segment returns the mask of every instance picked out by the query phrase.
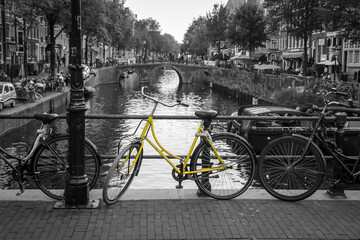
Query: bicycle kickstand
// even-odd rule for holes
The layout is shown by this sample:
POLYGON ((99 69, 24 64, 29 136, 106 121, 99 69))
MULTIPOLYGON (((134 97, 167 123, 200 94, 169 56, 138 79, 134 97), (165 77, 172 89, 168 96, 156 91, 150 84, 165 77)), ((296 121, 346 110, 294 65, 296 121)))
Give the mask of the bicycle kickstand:
POLYGON ((183 188, 182 184, 183 178, 183 165, 181 162, 181 173, 179 173, 178 179, 178 183, 180 184, 176 185, 176 189, 182 189, 183 188))
POLYGON ((22 180, 22 174, 20 174, 18 182, 19 186, 19 190, 20 188, 19 192, 16 193, 16 196, 19 196, 24 193, 25 189, 24 191, 24 188, 22 180))
POLYGON ((176 185, 176 189, 182 189, 183 188, 182 183, 182 181, 183 177, 181 173, 179 176, 179 178, 178 183, 180 184, 176 185))

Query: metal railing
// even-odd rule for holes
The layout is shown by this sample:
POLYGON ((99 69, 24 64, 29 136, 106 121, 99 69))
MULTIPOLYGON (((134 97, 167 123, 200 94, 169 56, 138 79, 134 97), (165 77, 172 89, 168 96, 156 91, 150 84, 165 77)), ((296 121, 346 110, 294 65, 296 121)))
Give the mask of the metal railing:
MULTIPOLYGON (((235 116, 223 115, 219 115, 213 119, 216 120, 224 121, 235 120, 307 120, 314 121, 318 120, 318 116, 300 116, 302 117, 294 116, 290 116, 292 117, 286 116, 235 116)), ((85 119, 147 119, 149 115, 132 115, 110 114, 92 114, 90 115, 85 115, 85 119)), ((153 117, 154 119, 173 120, 201 120, 194 115, 154 115, 153 117)), ((34 115, 0 115, 0 119, 34 119, 34 115)), ((347 121, 360 121, 360 117, 347 117, 347 121)), ((67 119, 67 114, 59 114, 59 119, 67 119)), ((325 120, 336 120, 335 116, 327 116, 325 120)))

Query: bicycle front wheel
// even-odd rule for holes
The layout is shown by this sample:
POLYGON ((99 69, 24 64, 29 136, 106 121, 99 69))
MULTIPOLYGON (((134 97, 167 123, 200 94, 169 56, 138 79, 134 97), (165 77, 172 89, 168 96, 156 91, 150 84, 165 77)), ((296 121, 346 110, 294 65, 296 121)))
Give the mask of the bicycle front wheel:
POLYGON ((191 165, 192 171, 199 171, 193 175, 195 177, 197 186, 205 193, 211 197, 222 200, 231 199, 238 196, 247 190, 251 184, 254 177, 255 169, 255 156, 250 146, 245 140, 234 134, 228 133, 221 133, 212 135, 212 145, 226 166, 225 169, 219 170, 223 165, 218 159, 214 151, 207 141, 202 141, 194 152, 191 165))
POLYGON ((141 145, 138 143, 128 145, 121 150, 113 162, 113 163, 108 172, 107 176, 105 180, 102 194, 104 202, 109 205, 116 203, 120 198, 126 191, 130 185, 140 166, 142 158, 142 151, 137 160, 136 158, 140 150, 141 145))
POLYGON ((298 201, 306 198, 310 196, 319 188, 323 181, 325 174, 325 164, 322 154, 314 144, 310 144, 306 151, 307 141, 308 140, 292 136, 287 136, 275 140, 266 146, 262 152, 259 161, 259 176, 265 190, 273 196, 281 200, 288 201, 298 201))
MULTIPOLYGON (((58 135, 47 140, 45 145, 41 145, 34 156, 32 163, 32 167, 34 174, 34 178, 37 185, 45 194, 52 198, 59 200, 64 199, 64 194, 66 183, 69 173, 69 164, 68 160, 69 152, 69 135, 58 135)), ((85 142, 85 173, 88 179, 89 189, 92 189, 95 185, 99 175, 101 162, 100 157, 96 150, 88 139, 85 142)))

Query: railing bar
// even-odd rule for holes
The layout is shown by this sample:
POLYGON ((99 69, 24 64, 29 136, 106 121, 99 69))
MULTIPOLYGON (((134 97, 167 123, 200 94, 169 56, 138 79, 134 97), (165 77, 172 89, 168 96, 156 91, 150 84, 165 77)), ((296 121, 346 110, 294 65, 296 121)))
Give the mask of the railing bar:
MULTIPOLYGON (((307 120, 314 121, 318 120, 318 116, 314 116, 304 117, 305 116, 297 117, 289 117, 281 116, 283 117, 269 116, 235 116, 219 115, 213 120, 307 120)), ((107 114, 101 114, 99 115, 93 114, 89 115, 85 115, 85 119, 146 119, 149 115, 129 115, 107 114)), ((152 118, 156 119, 169 120, 200 120, 197 116, 177 115, 156 115, 152 118)), ((32 119, 35 117, 32 115, 0 115, 0 119, 32 119)), ((347 117, 347 121, 360 121, 360 117, 347 117)), ((65 114, 59 114, 59 119, 66 119, 67 115, 65 114)), ((333 116, 331 117, 326 117, 327 120, 333 120, 337 119, 333 116)))
MULTIPOLYGON (((143 158, 146 159, 163 159, 163 157, 159 155, 143 155, 143 158)), ((101 159, 113 159, 118 155, 105 154, 104 155, 100 155, 101 159)), ((328 155, 324 155, 325 159, 332 159, 332 156, 328 155)), ((186 158, 186 155, 178 155, 179 157, 186 158)), ((261 155, 256 155, 257 160, 260 156, 261 155)), ((168 156, 169 159, 174 159, 176 158, 172 158, 168 156)))

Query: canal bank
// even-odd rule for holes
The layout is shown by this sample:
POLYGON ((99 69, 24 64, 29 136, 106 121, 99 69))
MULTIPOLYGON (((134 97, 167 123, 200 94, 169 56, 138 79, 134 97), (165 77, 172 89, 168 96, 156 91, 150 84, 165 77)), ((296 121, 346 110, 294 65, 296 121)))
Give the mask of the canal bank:
MULTIPOLYGON (((11 131, 10 130, 23 126, 33 119, 25 118, 18 119, 14 118, 6 118, 6 116, 17 117, 33 115, 36 113, 45 113, 43 112, 52 113, 58 113, 60 114, 64 112, 56 112, 56 109, 63 109, 63 107, 68 105, 70 101, 70 89, 67 88, 64 92, 45 92, 42 99, 38 102, 31 103, 23 102, 18 102, 14 108, 4 108, 0 113, 0 136, 11 131)), ((115 67, 105 67, 107 68, 95 69, 88 79, 85 80, 84 85, 94 87, 100 84, 110 84, 119 81, 121 72, 115 67)))
POLYGON ((268 105, 272 105, 273 103, 261 98, 258 98, 252 95, 234 88, 231 88, 227 86, 224 86, 218 83, 207 80, 207 83, 211 89, 215 92, 227 97, 227 98, 231 99, 235 102, 240 104, 241 105, 247 105, 251 104, 256 105, 268 105))

